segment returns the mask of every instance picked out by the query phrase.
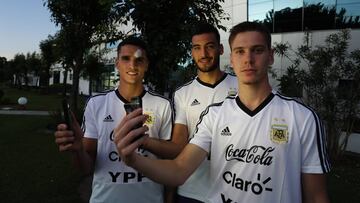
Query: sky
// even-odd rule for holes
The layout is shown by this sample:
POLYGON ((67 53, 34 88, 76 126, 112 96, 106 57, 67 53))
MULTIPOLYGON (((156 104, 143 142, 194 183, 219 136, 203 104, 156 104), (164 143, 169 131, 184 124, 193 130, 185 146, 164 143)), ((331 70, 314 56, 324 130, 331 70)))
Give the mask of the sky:
POLYGON ((35 52, 40 53, 39 47, 40 41, 47 39, 49 35, 53 35, 59 30, 51 20, 51 15, 47 8, 43 6, 44 0, 0 0, 0 57, 5 57, 9 60, 13 59, 14 55, 20 53, 25 54, 35 52))

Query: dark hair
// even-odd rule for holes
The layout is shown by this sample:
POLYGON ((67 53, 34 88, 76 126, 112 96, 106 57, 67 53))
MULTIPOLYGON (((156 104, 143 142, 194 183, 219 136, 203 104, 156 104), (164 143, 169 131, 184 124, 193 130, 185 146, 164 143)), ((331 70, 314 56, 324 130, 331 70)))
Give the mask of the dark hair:
POLYGON ((149 59, 148 54, 148 52, 146 43, 145 42, 141 37, 137 37, 133 35, 130 36, 122 40, 119 44, 117 48, 117 53, 118 55, 120 51, 122 46, 127 45, 132 45, 137 46, 141 48, 146 51, 146 55, 149 59))
POLYGON ((205 22, 199 22, 195 24, 192 29, 191 36, 192 37, 196 35, 198 35, 206 33, 214 33, 216 37, 216 39, 220 44, 220 35, 218 29, 213 26, 212 24, 205 22))
POLYGON ((266 41, 268 48, 271 49, 271 35, 267 27, 260 23, 256 22, 243 22, 236 25, 230 30, 229 43, 230 47, 232 47, 231 45, 235 38, 238 33, 246 32, 251 31, 255 31, 260 33, 263 34, 264 37, 266 41))

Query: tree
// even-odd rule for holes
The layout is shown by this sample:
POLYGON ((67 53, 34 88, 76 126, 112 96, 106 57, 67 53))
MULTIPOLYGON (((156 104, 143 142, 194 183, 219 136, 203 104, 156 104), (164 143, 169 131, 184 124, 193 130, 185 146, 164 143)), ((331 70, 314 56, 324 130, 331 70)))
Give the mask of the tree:
POLYGON ((50 34, 46 40, 41 41, 39 46, 41 51, 42 64, 42 70, 40 74, 40 86, 44 86, 47 90, 49 86, 50 70, 51 66, 56 62, 57 62, 59 57, 56 53, 56 46, 57 46, 56 42, 57 40, 56 36, 52 36, 50 34))
MULTIPOLYGON (((31 74, 33 76, 39 76, 42 68, 41 58, 40 55, 35 52, 31 53, 27 53, 26 58, 26 72, 24 73, 26 82, 26 87, 28 84, 29 74, 31 74)), ((38 80, 37 82, 39 82, 38 80)))
MULTIPOLYGON (((86 55, 93 46, 102 42, 109 41, 109 38, 118 36, 116 31, 116 27, 113 22, 114 18, 112 10, 113 0, 79 0, 75 1, 69 0, 64 0, 60 1, 56 0, 47 0, 45 4, 51 12, 52 19, 55 23, 57 25, 61 27, 62 41, 65 45, 68 57, 66 60, 67 65, 73 69, 73 79, 72 102, 72 108, 77 111, 78 105, 77 99, 79 88, 79 79, 81 71, 84 67, 84 60, 86 55)), ((117 17, 116 22, 120 21, 117 17)))
POLYGON ((191 47, 191 30, 195 23, 199 21, 207 21, 224 30, 226 28, 220 25, 221 20, 227 19, 224 15, 220 2, 224 2, 224 0, 217 0, 213 1, 205 0, 196 0, 190 1, 176 0, 170 1, 166 0, 150 1, 129 0, 117 1, 117 3, 115 7, 119 13, 125 14, 125 18, 130 19, 132 23, 141 33, 145 38, 149 46, 149 51, 151 58, 150 68, 146 80, 155 86, 158 91, 162 92, 168 89, 168 80, 172 72, 178 69, 179 66, 184 66, 184 64, 191 64, 191 57, 190 53, 191 47))
POLYGON ((93 83, 94 81, 99 82, 101 82, 101 74, 105 72, 106 71, 104 63, 101 62, 101 58, 95 53, 91 53, 93 54, 88 55, 85 62, 85 69, 83 75, 83 76, 88 78, 89 80, 89 95, 92 95, 93 87, 93 83))
MULTIPOLYGON (((358 49, 348 53, 350 35, 349 30, 341 30, 343 31, 328 36, 325 40, 326 44, 322 46, 311 47, 307 45, 303 45, 293 52, 299 58, 291 61, 298 61, 288 68, 288 72, 280 78, 280 88, 286 95, 298 94, 299 88, 288 88, 291 87, 303 87, 305 94, 303 98, 306 103, 317 111, 324 122, 328 138, 328 147, 331 158, 335 162, 341 158, 345 151, 349 137, 353 131, 356 121, 359 117, 360 99, 360 50, 358 49)), ((282 56, 290 56, 286 54, 292 48, 277 43, 275 51, 282 56)), ((305 40, 309 39, 306 36, 305 40)))
POLYGON ((24 73, 27 67, 26 66, 26 58, 24 54, 16 54, 14 57, 14 58, 10 64, 9 63, 10 67, 11 74, 15 76, 15 86, 18 86, 16 87, 21 88, 22 84, 22 78, 24 78, 24 73))
POLYGON ((6 81, 6 71, 5 73, 6 69, 7 59, 4 57, 0 57, 0 82, 2 82, 6 81))

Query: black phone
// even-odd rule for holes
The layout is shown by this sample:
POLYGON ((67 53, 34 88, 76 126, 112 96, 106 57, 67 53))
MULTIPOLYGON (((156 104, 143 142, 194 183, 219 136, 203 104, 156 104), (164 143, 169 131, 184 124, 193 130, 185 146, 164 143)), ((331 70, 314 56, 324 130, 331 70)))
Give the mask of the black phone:
MULTIPOLYGON (((125 103, 124 106, 126 113, 128 114, 135 110, 139 108, 142 108, 142 101, 141 97, 133 97, 129 103, 125 103)), ((140 123, 137 125, 132 129, 136 129, 142 127, 143 125, 144 124, 140 123)), ((138 139, 139 139, 143 136, 145 135, 140 135, 142 136, 138 136, 135 140, 134 138, 133 142, 137 140, 138 139)))
POLYGON ((72 120, 72 118, 70 114, 70 106, 67 100, 68 99, 63 99, 62 104, 63 111, 63 115, 64 121, 67 126, 67 127, 70 131, 71 128, 72 120))

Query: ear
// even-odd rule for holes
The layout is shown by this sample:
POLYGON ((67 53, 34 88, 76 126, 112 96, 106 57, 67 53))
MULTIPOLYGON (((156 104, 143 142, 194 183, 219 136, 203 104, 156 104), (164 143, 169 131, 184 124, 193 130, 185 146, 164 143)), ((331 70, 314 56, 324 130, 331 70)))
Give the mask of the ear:
POLYGON ((274 49, 271 48, 270 50, 269 57, 269 65, 273 65, 274 61, 274 49))
POLYGON ((219 52, 221 56, 224 52, 224 49, 223 44, 220 44, 219 51, 219 52))
POLYGON ((233 62, 232 55, 232 51, 230 49, 230 61, 231 67, 234 67, 233 62))
POLYGON ((115 66, 118 71, 119 69, 119 61, 118 56, 115 60, 115 66))

